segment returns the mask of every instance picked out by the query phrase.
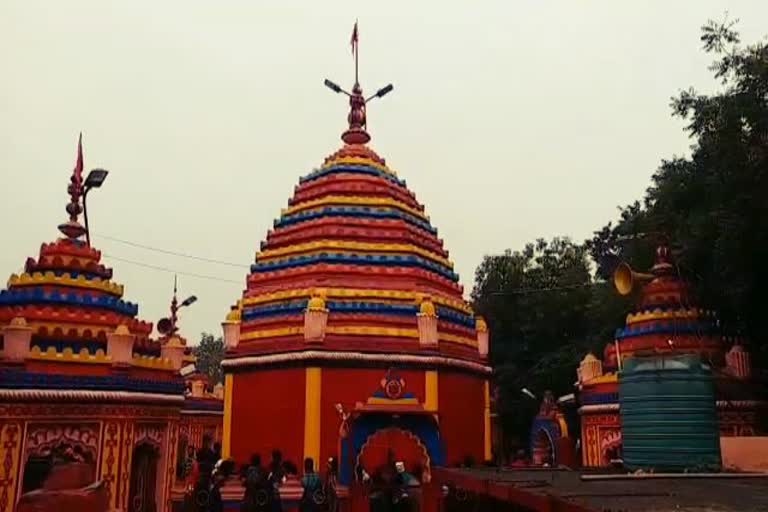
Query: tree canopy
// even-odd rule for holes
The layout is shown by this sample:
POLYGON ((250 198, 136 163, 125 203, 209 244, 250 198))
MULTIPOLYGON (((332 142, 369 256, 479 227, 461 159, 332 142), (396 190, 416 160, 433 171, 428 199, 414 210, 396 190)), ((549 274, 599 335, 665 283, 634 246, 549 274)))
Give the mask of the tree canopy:
POLYGON ((201 372, 208 375, 210 384, 213 385, 222 382, 223 378, 221 363, 223 359, 225 351, 224 343, 222 337, 214 337, 214 335, 209 333, 202 333, 199 345, 194 348, 194 354, 197 358, 196 365, 197 369, 201 372))
POLYGON ((765 367, 768 362, 768 325, 760 316, 768 306, 768 200, 768 67, 768 46, 763 42, 743 47, 733 22, 708 22, 702 29, 703 49, 717 58, 710 69, 722 85, 714 94, 701 94, 689 88, 671 99, 672 114, 688 121, 686 129, 693 140, 690 157, 676 157, 662 161, 642 199, 620 209, 620 218, 596 230, 593 237, 580 245, 567 239, 539 240, 521 250, 485 257, 476 272, 472 297, 479 312, 486 316, 492 333, 491 356, 500 392, 500 415, 506 431, 524 445, 535 404, 519 391, 524 386, 540 396, 546 388, 560 394, 572 392, 576 366, 587 351, 599 351, 613 340, 613 331, 622 325, 632 302, 614 293, 609 280, 618 262, 627 261, 640 271, 650 268, 659 237, 670 241, 681 272, 690 280, 702 305, 719 311, 725 331, 746 336, 756 364, 765 367))

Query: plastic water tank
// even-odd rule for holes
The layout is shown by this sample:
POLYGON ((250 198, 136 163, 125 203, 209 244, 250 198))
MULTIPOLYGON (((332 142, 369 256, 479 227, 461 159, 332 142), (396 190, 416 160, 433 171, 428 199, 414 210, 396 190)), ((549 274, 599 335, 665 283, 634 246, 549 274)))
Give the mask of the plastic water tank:
POLYGON ((718 471, 721 467, 719 432, 714 386, 711 369, 696 355, 671 355, 650 357, 634 357, 626 360, 619 378, 619 394, 623 444, 623 458, 625 467, 630 470, 677 471, 718 471))

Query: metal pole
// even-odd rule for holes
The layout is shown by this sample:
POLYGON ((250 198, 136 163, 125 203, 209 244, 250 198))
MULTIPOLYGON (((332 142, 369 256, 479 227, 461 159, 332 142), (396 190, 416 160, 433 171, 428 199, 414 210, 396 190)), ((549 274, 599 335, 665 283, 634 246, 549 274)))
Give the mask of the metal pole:
POLYGON ((86 236, 86 241, 89 248, 91 246, 87 209, 87 195, 90 190, 90 187, 85 187, 83 194, 83 210, 85 226, 86 236))

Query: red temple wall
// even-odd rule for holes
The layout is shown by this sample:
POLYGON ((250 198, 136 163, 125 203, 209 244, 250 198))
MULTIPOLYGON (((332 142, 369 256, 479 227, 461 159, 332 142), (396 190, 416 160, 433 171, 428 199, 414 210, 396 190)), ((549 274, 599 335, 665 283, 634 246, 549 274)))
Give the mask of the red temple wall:
MULTIPOLYGON (((380 381, 386 376, 386 369, 361 369, 323 368, 322 373, 321 402, 321 451, 322 471, 326 460, 332 456, 338 456, 338 430, 340 423, 339 416, 334 405, 341 402, 346 412, 354 409, 356 402, 366 402, 373 394, 381 389, 380 381)), ((405 393, 413 393, 420 402, 424 402, 425 394, 425 385, 424 372, 419 370, 398 370, 396 374, 405 380, 405 393)))
POLYGON ((247 462, 253 453, 260 453, 264 465, 270 461, 272 449, 280 449, 284 459, 291 461, 300 467, 303 462, 304 420, 305 406, 305 370, 301 368, 262 370, 233 375, 231 439, 231 454, 239 464, 247 462))
POLYGON ((481 463, 484 459, 484 434, 485 380, 475 376, 441 370, 438 375, 438 399, 441 433, 446 450, 446 464, 450 466, 459 463, 465 456, 470 455, 475 459, 476 463, 481 463))

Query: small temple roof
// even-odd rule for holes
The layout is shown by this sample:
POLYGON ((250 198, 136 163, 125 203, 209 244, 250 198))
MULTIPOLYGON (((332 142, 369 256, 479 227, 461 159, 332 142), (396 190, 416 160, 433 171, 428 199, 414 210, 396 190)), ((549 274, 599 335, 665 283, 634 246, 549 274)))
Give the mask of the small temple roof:
POLYGON ((34 330, 30 349, 45 353, 52 349, 59 353, 68 348, 75 354, 105 354, 107 349, 107 335, 116 330, 126 330, 136 336, 134 351, 144 355, 159 355, 159 345, 149 339, 153 324, 137 319, 138 305, 123 300, 124 287, 112 281, 112 270, 102 265, 100 252, 84 241, 85 229, 78 219, 83 210, 81 200, 84 192, 82 175, 83 167, 82 141, 79 140, 77 161, 67 190, 70 200, 66 207, 67 220, 58 226, 63 236, 54 242, 42 244, 37 258, 30 258, 26 261, 24 273, 9 277, 7 289, 0 291, 0 326, 23 320, 34 330))

